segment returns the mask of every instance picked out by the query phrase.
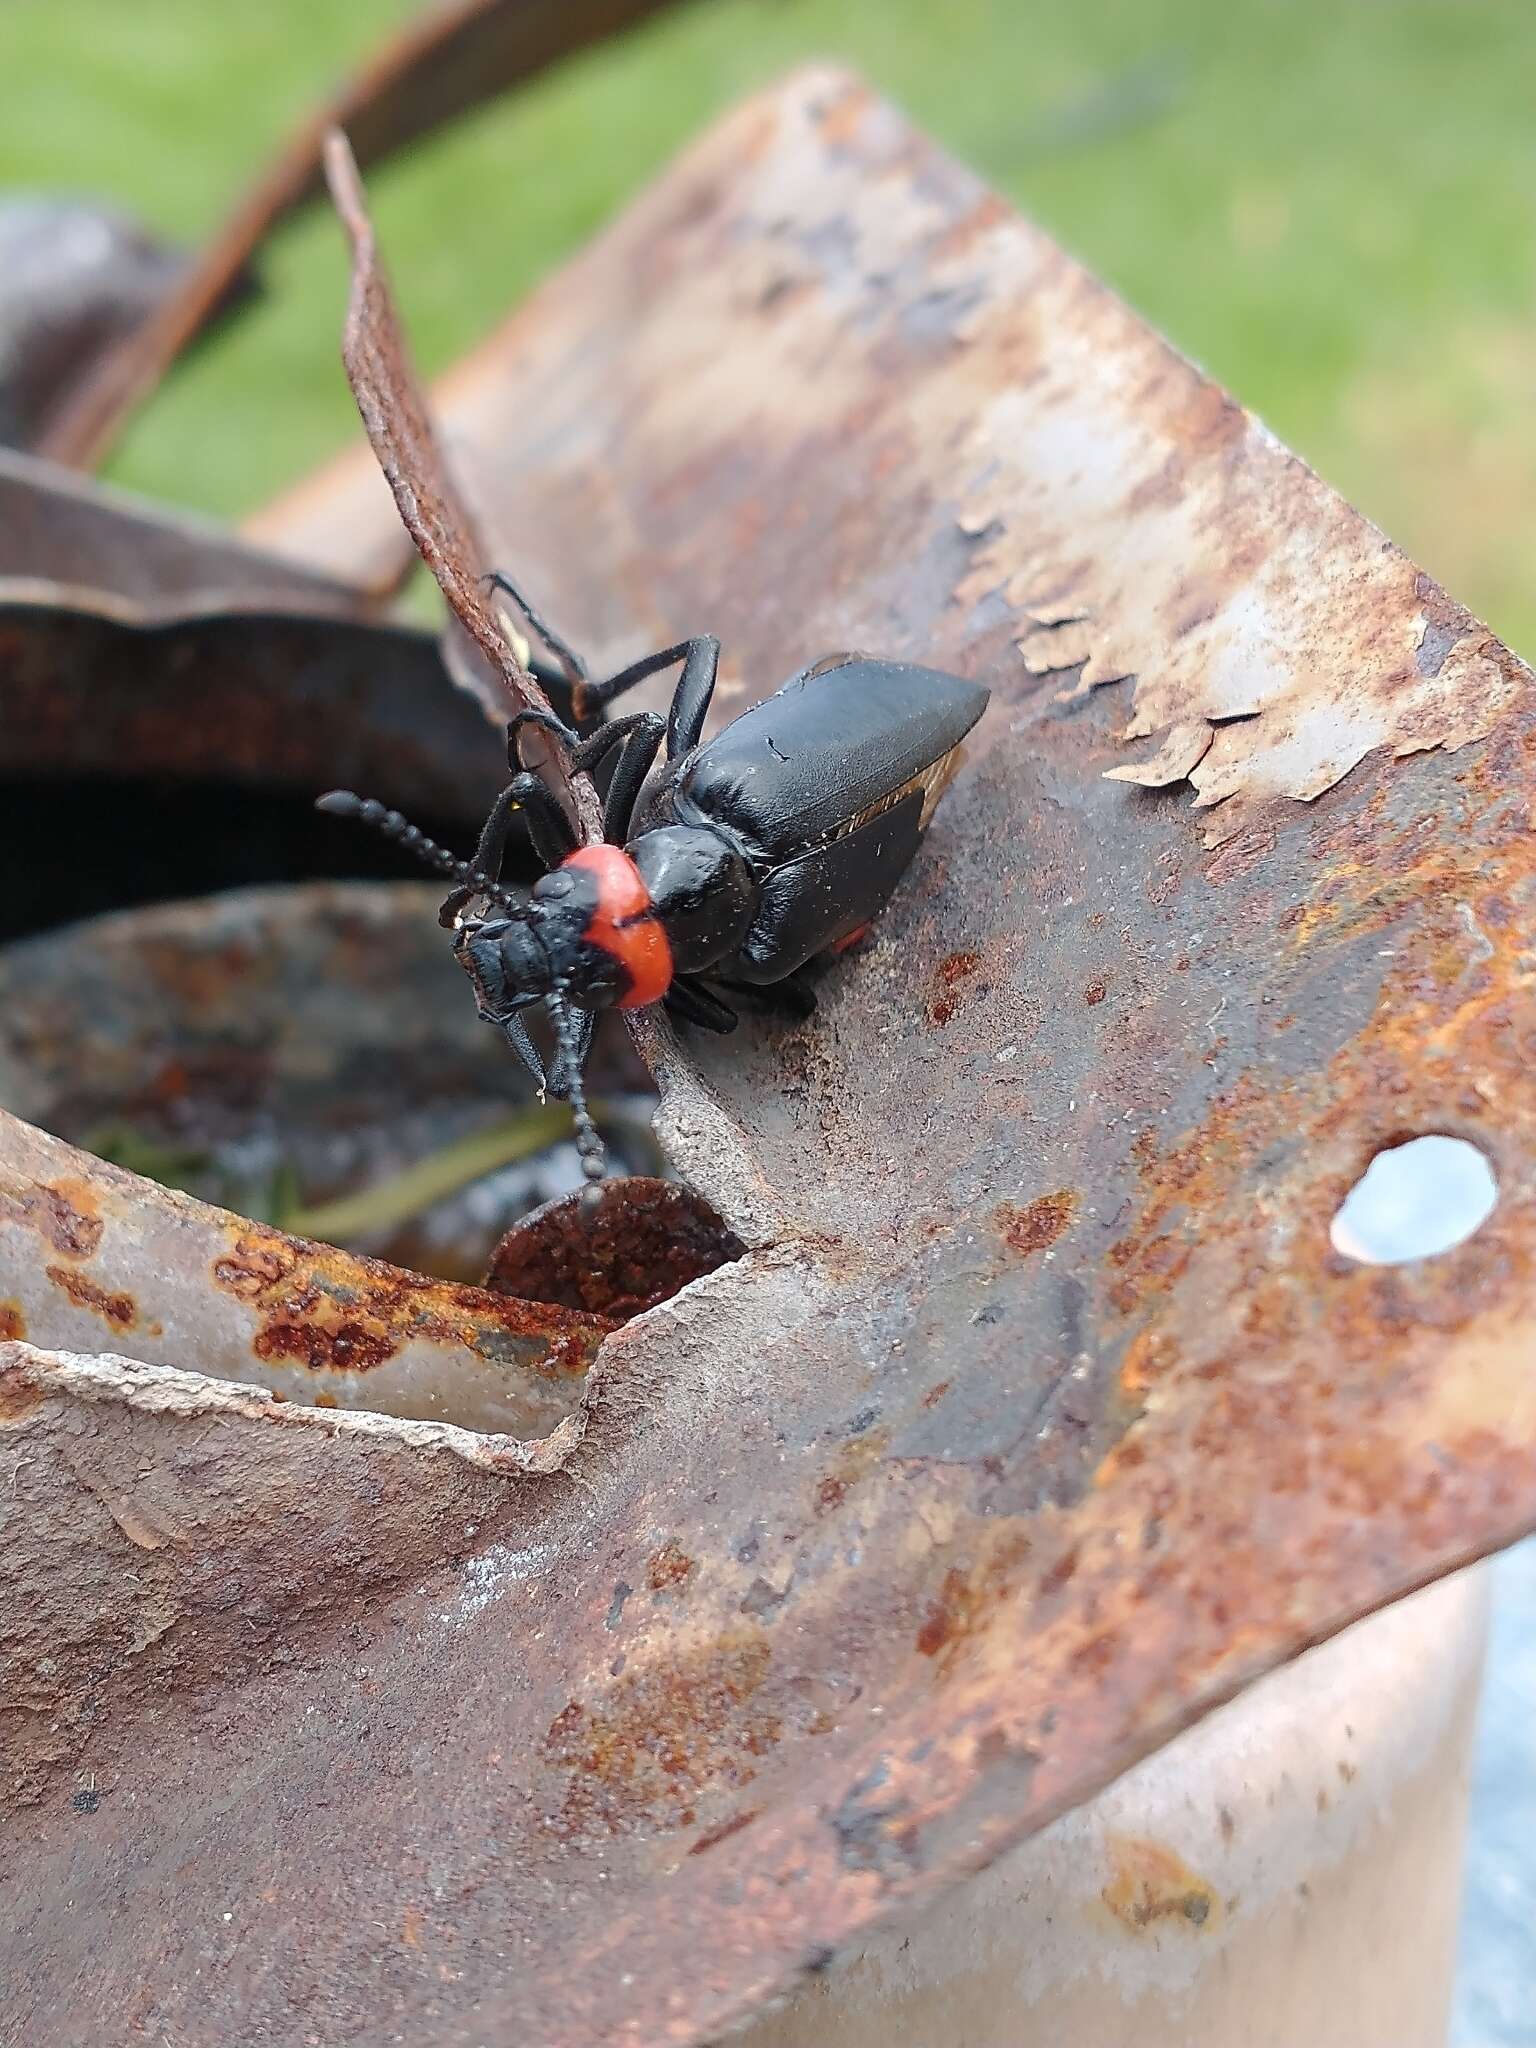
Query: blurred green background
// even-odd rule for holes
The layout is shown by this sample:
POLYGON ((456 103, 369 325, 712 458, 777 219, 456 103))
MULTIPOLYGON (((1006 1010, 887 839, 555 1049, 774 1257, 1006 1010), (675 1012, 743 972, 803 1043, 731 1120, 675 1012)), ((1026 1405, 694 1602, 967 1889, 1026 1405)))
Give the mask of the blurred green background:
MULTIPOLYGON (((444 367, 725 104, 806 56, 853 63, 1080 255, 1527 654, 1536 650, 1536 602, 1525 567, 1536 539, 1536 7, 1531 0, 789 0, 700 0, 483 111, 372 176, 375 209, 421 360, 444 367)), ((203 236, 290 123, 415 7, 407 0, 278 0, 221 9, 201 0, 0 0, 0 184, 109 195, 181 238, 203 236)), ((356 428, 335 355, 345 268, 335 223, 317 210, 283 235, 264 263, 269 300, 182 370, 137 420, 111 471, 128 486, 229 514, 249 508, 320 460, 356 428)))

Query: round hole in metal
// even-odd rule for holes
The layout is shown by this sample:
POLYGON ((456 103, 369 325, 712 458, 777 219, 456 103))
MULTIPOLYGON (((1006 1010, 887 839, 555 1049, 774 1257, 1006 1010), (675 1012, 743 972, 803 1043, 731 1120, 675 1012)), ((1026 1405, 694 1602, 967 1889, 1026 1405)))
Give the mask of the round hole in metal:
POLYGON ((1335 1251, 1362 1263, 1401 1264, 1444 1253, 1470 1238, 1492 1212, 1498 1197, 1497 1181, 1486 1155, 1466 1139, 1430 1133, 1383 1150, 1372 1161, 1331 1220, 1330 1235, 1335 1251))

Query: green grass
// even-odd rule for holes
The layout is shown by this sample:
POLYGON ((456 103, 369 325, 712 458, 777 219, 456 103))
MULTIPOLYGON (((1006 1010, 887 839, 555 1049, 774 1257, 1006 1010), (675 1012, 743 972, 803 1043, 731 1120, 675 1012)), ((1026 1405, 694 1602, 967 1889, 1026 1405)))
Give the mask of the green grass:
MULTIPOLYGON (((721 107, 800 60, 827 55, 854 64, 1096 269, 1520 646, 1536 648, 1536 599, 1525 567, 1536 543, 1536 137, 1536 7, 1524 0, 919 0, 700 0, 471 118, 371 179, 376 211, 419 354, 429 369, 449 363, 721 107)), ((296 114, 410 10, 403 0, 266 0, 256 9, 187 0, 0 0, 0 184, 106 192, 175 234, 201 235, 296 114)), ((135 423, 112 472, 130 486, 230 514, 246 509, 317 462, 354 429, 335 356, 345 269, 336 225, 317 211, 282 236, 266 261, 269 301, 177 375, 135 423)))

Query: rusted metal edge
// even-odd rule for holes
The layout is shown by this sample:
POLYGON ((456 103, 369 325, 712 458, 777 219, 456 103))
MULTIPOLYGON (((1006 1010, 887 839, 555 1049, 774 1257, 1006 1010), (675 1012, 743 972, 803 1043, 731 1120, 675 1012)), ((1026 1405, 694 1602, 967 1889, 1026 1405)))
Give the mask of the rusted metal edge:
MULTIPOLYGON (((430 8, 390 39, 338 93, 300 123, 162 305, 109 353, 48 425, 39 450, 57 461, 85 469, 103 463, 133 413, 223 304, 256 252, 277 225, 323 191, 321 154, 328 129, 342 125, 354 133, 363 162, 378 161, 487 98, 659 10, 661 0, 463 0, 430 8)), ((380 564, 380 588, 392 581, 392 563, 380 564)))
POLYGON ((0 447, 0 603, 56 606, 136 625, 164 624, 185 617, 264 609, 349 618, 368 616, 378 606, 361 586, 253 546, 219 523, 94 481, 34 455, 0 447))

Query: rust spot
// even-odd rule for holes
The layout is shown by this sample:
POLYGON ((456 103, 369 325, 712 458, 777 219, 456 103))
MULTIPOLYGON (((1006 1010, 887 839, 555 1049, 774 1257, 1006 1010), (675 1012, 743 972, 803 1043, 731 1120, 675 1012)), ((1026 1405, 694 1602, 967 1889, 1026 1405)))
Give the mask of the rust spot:
POLYGON ((1221 1899, 1210 1883, 1198 1876, 1176 1852, 1154 1839, 1111 1833, 1105 1837, 1114 1875, 1100 1893, 1103 1904, 1124 1926, 1139 1934, 1163 1920, 1201 1932, 1209 1932, 1219 1925, 1224 1913, 1221 1899))
POLYGON ((335 1409, 339 1406, 336 1396, 328 1392, 321 1392, 316 1395, 313 1404, 316 1408, 335 1409))
POLYGON ((14 1298, 0 1299, 0 1342, 25 1339, 27 1332, 25 1318, 20 1302, 14 1298))
POLYGON ((410 1948, 419 1949, 421 1945, 421 1936, 424 1924, 424 1916, 418 1907, 412 1905, 406 1907, 402 1916, 401 1929, 401 1938, 403 1943, 410 1948))
POLYGON ((1104 1001, 1107 994, 1107 984, 1101 977, 1089 983, 1084 992, 1084 1001, 1090 1007, 1099 1005, 1104 1001))
POLYGON ((43 1387, 33 1378, 24 1372, 0 1371, 0 1426, 10 1426, 25 1420, 42 1404, 44 1397, 43 1387))
POLYGON ((131 1328, 137 1319, 137 1307, 133 1297, 125 1292, 110 1292, 75 1270, 50 1264, 44 1269, 48 1280, 65 1293, 75 1305, 99 1316, 119 1331, 131 1328))
POLYGON ((1079 1553, 1074 1547, 1063 1553, 1042 1577, 1039 1588, 1042 1597, 1051 1596, 1060 1591, 1070 1582, 1078 1567, 1079 1553))
POLYGON ((398 1342, 363 1324, 349 1320, 329 1329, 315 1322, 273 1320, 252 1339, 252 1352, 264 1361, 293 1360, 312 1370, 368 1371, 384 1363, 399 1349, 398 1342))
POLYGON ((279 1249, 278 1244, 242 1237, 238 1238, 233 1253, 212 1262, 212 1276, 217 1286, 243 1300, 254 1300, 269 1289, 279 1285, 294 1269, 298 1262, 296 1249, 279 1249))
POLYGON ((950 1380, 946 1379, 939 1382, 924 1395, 921 1405, 926 1409, 931 1409, 937 1405, 949 1390, 951 1384, 950 1380))
POLYGON ((521 1362, 553 1379, 582 1377, 608 1321, 431 1278, 376 1260, 296 1239, 258 1225, 243 1222, 228 1232, 228 1248, 210 1264, 214 1285, 247 1305, 260 1322, 250 1344, 254 1355, 265 1361, 292 1361, 311 1371, 364 1372, 380 1366, 411 1341, 497 1356, 496 1345, 505 1337, 526 1342, 528 1354, 521 1362))
POLYGON ((994 1224, 1004 1241, 1015 1251, 1027 1255, 1046 1249, 1057 1241, 1071 1225, 1077 1210, 1079 1197, 1074 1190, 1060 1190, 1036 1198, 1025 1206, 1008 1203, 999 1204, 993 1212, 994 1224))
POLYGON ((757 1817, 760 1809, 749 1807, 725 1822, 701 1835, 691 1846, 688 1854, 693 1855, 703 1854, 752 1824, 757 1817))
POLYGON ((819 1484, 817 1492, 818 1513, 831 1512, 841 1505, 846 1496, 848 1488, 848 1478, 838 1475, 825 1477, 819 1484))
POLYGON ((105 1226, 93 1210, 94 1194, 84 1182, 62 1180, 57 1183, 23 1187, 18 1191, 0 1190, 0 1220, 35 1230, 61 1256, 83 1260, 91 1258, 99 1247, 105 1226))
POLYGON ((931 1604, 916 1638, 916 1648, 925 1657, 934 1657, 966 1630, 970 1623, 974 1603, 971 1588, 964 1574, 951 1567, 946 1573, 941 1588, 931 1604))
POLYGON ((694 1563, 675 1542, 669 1541, 651 1557, 648 1564, 647 1581, 651 1591, 660 1592, 685 1581, 694 1570, 694 1563))
POLYGON ((940 962, 934 973, 935 992, 929 1001, 928 1014, 934 1025, 941 1027, 948 1023, 959 1006, 963 984, 975 974, 981 962, 981 955, 973 950, 954 951, 940 962))
POLYGON ((546 1762, 571 1774, 554 1830, 564 1838, 673 1828, 693 1824, 695 1799, 721 1787, 743 1787, 756 1777, 759 1759, 779 1741, 782 1722, 754 1699, 768 1674, 770 1654, 765 1634, 753 1627, 715 1640, 706 1669, 680 1668, 670 1660, 644 1669, 629 1666, 598 1707, 571 1701, 552 1722, 541 1745, 546 1762))

